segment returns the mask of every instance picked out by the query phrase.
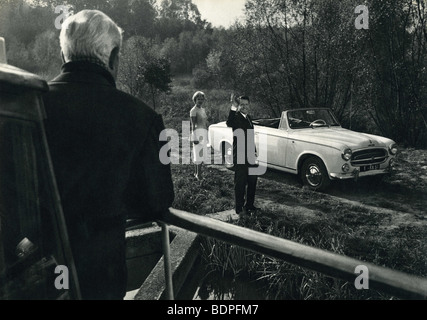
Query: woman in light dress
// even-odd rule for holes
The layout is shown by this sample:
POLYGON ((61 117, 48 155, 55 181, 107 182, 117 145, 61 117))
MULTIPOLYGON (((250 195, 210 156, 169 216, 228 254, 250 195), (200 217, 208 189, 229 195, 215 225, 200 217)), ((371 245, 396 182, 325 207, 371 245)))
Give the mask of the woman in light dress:
POLYGON ((195 170, 194 175, 196 179, 201 180, 202 178, 202 165, 205 161, 205 157, 207 156, 208 132, 208 127, 207 116, 203 105, 205 101, 205 95, 202 91, 198 91, 193 95, 192 99, 195 104, 190 112, 191 130, 191 141, 193 141, 193 161, 195 170))

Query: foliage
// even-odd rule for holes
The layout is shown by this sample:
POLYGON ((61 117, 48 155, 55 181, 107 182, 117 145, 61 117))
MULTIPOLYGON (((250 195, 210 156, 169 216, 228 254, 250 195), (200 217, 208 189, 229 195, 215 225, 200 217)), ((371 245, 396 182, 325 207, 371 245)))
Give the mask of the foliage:
POLYGON ((22 0, 13 1, 2 0, 0 3, 0 26, 1 36, 5 38, 7 51, 8 63, 34 73, 38 73, 50 79, 55 74, 58 72, 61 62, 58 36, 59 34, 58 30, 49 27, 50 23, 54 27, 54 13, 39 7, 31 7, 22 0))
POLYGON ((158 58, 150 62, 146 62, 145 65, 139 67, 142 69, 142 77, 145 82, 151 85, 157 89, 163 92, 167 92, 171 89, 169 85, 171 82, 170 65, 168 60, 163 58, 158 58))
POLYGON ((198 88, 202 88, 200 87, 207 88, 212 88, 214 80, 212 75, 204 64, 200 64, 200 65, 194 68, 192 72, 192 78, 191 83, 193 87, 198 88))
POLYGON ((399 0, 378 2, 372 1, 370 8, 376 28, 370 29, 367 41, 371 53, 369 57, 373 80, 371 88, 372 102, 371 112, 374 120, 383 133, 389 136, 402 141, 409 145, 421 146, 426 144, 427 119, 427 106, 426 102, 427 86, 427 43, 425 18, 427 13, 425 3, 421 1, 413 1, 399 0))
POLYGON ((163 58, 154 58, 138 66, 139 73, 137 78, 137 82, 142 86, 146 83, 148 85, 152 99, 154 110, 156 107, 156 103, 155 99, 158 92, 169 92, 171 88, 170 85, 171 81, 170 63, 167 59, 163 58))
POLYGON ((124 30, 124 41, 121 60, 119 87, 143 99, 152 101, 153 105, 161 103, 158 79, 143 83, 145 70, 162 70, 171 75, 192 75, 193 89, 221 89, 249 94, 258 107, 255 113, 268 117, 278 117, 283 110, 304 107, 329 107, 333 109, 344 126, 355 130, 384 135, 409 146, 427 147, 427 7, 424 0, 369 0, 364 2, 369 11, 369 30, 355 28, 355 9, 360 3, 355 0, 246 0, 246 21, 225 29, 213 28, 201 15, 196 5, 190 0, 92 0, 32 0, 0 0, 0 29, 6 40, 9 63, 49 78, 56 73, 61 64, 57 38, 59 31, 54 28, 56 5, 69 4, 75 12, 84 9, 100 9, 113 18, 124 30))
POLYGON ((124 42, 119 66, 120 70, 118 80, 118 84, 121 89, 143 100, 151 101, 153 108, 156 109, 156 99, 161 92, 169 92, 171 88, 170 85, 171 81, 171 70, 170 61, 161 55, 161 51, 159 50, 155 40, 139 36, 134 36, 124 42))
MULTIPOLYGON (((179 209, 184 210, 198 214, 208 214, 223 211, 233 206, 233 182, 230 177, 222 174, 217 170, 210 168, 204 168, 204 176, 209 177, 209 180, 196 181, 194 177, 194 169, 192 164, 180 165, 172 165, 172 173, 175 190, 182 190, 176 194, 173 207, 179 209)), ((190 159, 190 154, 181 156, 190 159)))
POLYGON ((196 25, 203 26, 205 22, 201 18, 200 12, 195 4, 193 4, 191 0, 162 0, 161 3, 159 13, 162 18, 173 19, 180 21, 186 22, 186 23, 190 22, 196 25))
MULTIPOLYGON (((393 269, 400 269, 407 265, 408 260, 415 264, 404 272, 423 274, 424 262, 420 258, 426 248, 415 240, 425 236, 425 232, 420 228, 415 228, 411 230, 417 234, 412 236, 410 230, 402 230, 387 232, 382 237, 369 234, 362 236, 353 231, 342 232, 342 228, 347 229, 344 224, 333 222, 320 222, 316 226, 280 218, 273 222, 269 219, 259 219, 255 218, 243 223, 243 225, 283 238, 339 254, 354 257, 363 261, 371 261, 375 264, 386 266, 393 269), (391 239, 402 239, 397 241, 391 239), (341 232, 335 232, 334 229, 341 232)), ((337 299, 354 300, 387 300, 396 298, 374 290, 356 290, 353 283, 330 277, 267 256, 246 252, 246 259, 253 263, 247 265, 250 272, 265 289, 265 299, 325 300, 337 299)), ((240 272, 248 272, 246 268, 240 272)), ((363 224, 370 223, 369 219, 363 224)), ((357 226, 361 225, 360 221, 357 226)))
POLYGON ((223 55, 235 69, 238 86, 256 96, 270 112, 270 116, 278 117, 282 110, 303 107, 331 107, 344 124, 351 124, 353 129, 367 129, 410 145, 425 146, 426 128, 426 64, 427 60, 426 41, 426 8, 422 1, 372 1, 368 2, 371 29, 357 30, 354 24, 356 2, 351 0, 339 1, 326 0, 318 1, 297 1, 287 0, 273 1, 249 0, 246 6, 246 25, 236 26, 235 41, 229 43, 232 52, 239 53, 223 55), (360 123, 353 121, 360 119, 360 123))
POLYGON ((123 90, 130 94, 141 98, 143 95, 142 89, 138 80, 138 66, 143 64, 148 59, 151 46, 148 39, 140 36, 134 36, 123 42, 120 58, 118 78, 118 86, 123 90))

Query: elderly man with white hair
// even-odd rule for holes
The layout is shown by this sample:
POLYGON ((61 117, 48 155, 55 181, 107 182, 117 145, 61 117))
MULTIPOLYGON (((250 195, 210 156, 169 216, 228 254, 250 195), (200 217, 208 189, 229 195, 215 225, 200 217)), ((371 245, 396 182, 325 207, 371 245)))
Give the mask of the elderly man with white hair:
POLYGON ((164 127, 162 117, 141 101, 117 89, 115 81, 117 76, 122 35, 122 30, 105 14, 96 10, 83 10, 65 20, 60 35, 60 43, 64 64, 59 75, 49 83, 50 90, 44 97, 46 113, 45 128, 74 258, 83 299, 121 299, 125 296, 127 280, 125 253, 125 218, 135 218, 148 222, 156 220, 172 205, 174 194, 170 166, 161 164, 158 154, 164 143, 159 141, 159 136, 164 127))

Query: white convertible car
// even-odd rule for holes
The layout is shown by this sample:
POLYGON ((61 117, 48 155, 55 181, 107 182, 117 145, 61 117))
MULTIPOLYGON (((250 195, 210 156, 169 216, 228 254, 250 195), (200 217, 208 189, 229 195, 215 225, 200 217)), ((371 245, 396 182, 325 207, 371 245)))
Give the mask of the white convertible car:
MULTIPOLYGON (((313 190, 323 190, 335 179, 356 179, 360 177, 373 176, 381 177, 385 174, 391 172, 397 151, 397 144, 392 140, 384 137, 352 131, 341 127, 330 109, 322 108, 311 108, 309 109, 296 109, 283 112, 281 118, 253 120, 257 150, 263 148, 265 156, 258 159, 260 163, 265 162, 267 167, 299 175, 306 186, 313 190)), ((209 141, 215 152, 220 152, 226 165, 232 165, 232 149, 233 133, 231 128, 227 127, 225 121, 209 126, 209 141)))

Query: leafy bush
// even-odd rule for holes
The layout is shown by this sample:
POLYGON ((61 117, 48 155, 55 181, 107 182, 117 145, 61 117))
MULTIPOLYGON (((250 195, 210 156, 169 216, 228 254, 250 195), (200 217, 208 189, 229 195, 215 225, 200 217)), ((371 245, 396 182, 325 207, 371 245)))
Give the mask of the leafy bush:
POLYGON ((212 88, 213 86, 213 79, 211 74, 204 67, 200 66, 199 66, 195 68, 194 67, 192 74, 193 76, 191 80, 191 85, 194 87, 212 88))

